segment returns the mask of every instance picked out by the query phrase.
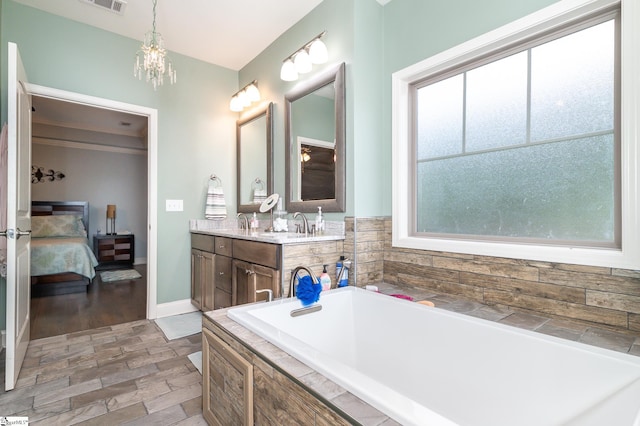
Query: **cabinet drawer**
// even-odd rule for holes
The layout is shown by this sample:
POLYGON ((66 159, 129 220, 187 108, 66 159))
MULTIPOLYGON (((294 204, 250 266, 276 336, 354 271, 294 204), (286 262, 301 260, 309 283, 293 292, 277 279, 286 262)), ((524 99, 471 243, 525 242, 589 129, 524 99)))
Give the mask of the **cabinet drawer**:
POLYGON ((244 240, 233 240, 233 257, 244 261, 261 265, 276 269, 280 269, 280 254, 281 246, 279 245, 252 241, 244 240))
POLYGON ((232 259, 229 257, 219 255, 215 255, 215 288, 222 290, 231 294, 232 288, 232 259))
POLYGON ((233 240, 229 238, 221 237, 215 237, 215 253, 221 255, 231 257, 232 255, 233 240))
POLYGON ((226 292, 217 288, 216 288, 215 292, 214 301, 214 309, 220 309, 230 307, 232 306, 232 297, 230 292, 226 292))
POLYGON ((193 233, 191 235, 191 244, 192 248, 213 253, 215 252, 215 237, 210 235, 206 235, 193 233))

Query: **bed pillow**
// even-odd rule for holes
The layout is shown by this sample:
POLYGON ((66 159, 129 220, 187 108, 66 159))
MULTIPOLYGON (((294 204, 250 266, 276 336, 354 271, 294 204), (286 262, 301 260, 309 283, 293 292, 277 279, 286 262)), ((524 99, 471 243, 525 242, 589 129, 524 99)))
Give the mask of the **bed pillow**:
POLYGON ((71 215, 51 215, 47 216, 34 216, 31 218, 32 236, 34 238, 53 237, 86 237, 87 235, 81 216, 71 215))

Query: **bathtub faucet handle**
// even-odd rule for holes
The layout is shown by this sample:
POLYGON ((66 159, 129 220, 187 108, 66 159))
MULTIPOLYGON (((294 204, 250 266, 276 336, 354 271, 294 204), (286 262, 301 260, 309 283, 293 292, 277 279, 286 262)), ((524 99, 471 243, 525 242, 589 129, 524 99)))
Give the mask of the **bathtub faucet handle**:
POLYGON ((270 302, 273 300, 273 291, 270 289, 258 289, 260 290, 256 290, 256 294, 267 293, 267 297, 269 303, 270 302))

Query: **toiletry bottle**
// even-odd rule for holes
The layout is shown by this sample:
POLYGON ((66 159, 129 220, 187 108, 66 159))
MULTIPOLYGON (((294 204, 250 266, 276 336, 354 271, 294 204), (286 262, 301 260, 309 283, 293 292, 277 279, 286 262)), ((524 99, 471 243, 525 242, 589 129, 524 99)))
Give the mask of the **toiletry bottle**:
POLYGON ((336 280, 338 280, 343 264, 343 262, 345 258, 345 256, 340 256, 339 260, 336 263, 336 280))
POLYGON ((317 233, 321 233, 323 229, 322 230, 323 222, 321 206, 318 207, 318 212, 315 219, 315 228, 317 233))
POLYGON ((349 270, 351 266, 351 261, 344 258, 342 267, 344 270, 344 272, 341 279, 337 284, 338 287, 345 287, 349 285, 348 279, 349 277, 349 270))
POLYGON ((329 265, 323 265, 323 271, 320 277, 320 284, 322 285, 322 289, 323 291, 330 290, 331 286, 331 279, 328 273, 327 272, 327 266, 329 265))
POLYGON ((350 261, 346 261, 344 256, 340 256, 340 260, 336 264, 336 273, 337 287, 343 287, 348 286, 348 278, 350 261), (341 270, 345 268, 344 272, 340 278, 341 270))
POLYGON ((258 221, 256 213, 254 211, 250 224, 251 229, 256 231, 259 226, 259 221, 258 221))

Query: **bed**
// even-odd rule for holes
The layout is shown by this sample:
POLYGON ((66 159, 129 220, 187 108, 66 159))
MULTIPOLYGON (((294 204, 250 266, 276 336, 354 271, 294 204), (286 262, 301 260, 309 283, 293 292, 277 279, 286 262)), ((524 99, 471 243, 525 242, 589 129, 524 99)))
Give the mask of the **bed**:
POLYGON ((97 260, 91 249, 87 237, 87 231, 89 227, 89 203, 85 201, 32 201, 31 275, 32 296, 37 297, 82 292, 87 291, 88 286, 95 275, 95 268, 98 264, 97 260))

